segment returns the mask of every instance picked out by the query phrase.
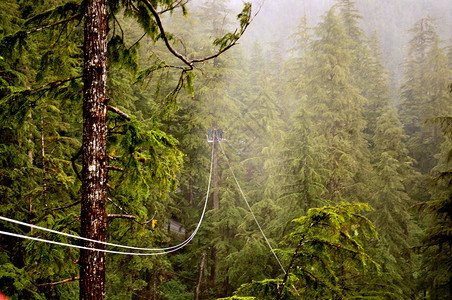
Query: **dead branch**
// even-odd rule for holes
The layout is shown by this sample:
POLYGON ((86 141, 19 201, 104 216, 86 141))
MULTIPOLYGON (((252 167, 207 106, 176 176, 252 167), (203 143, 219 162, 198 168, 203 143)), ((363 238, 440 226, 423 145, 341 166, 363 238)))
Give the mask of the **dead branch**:
POLYGON ((108 170, 112 170, 116 171, 123 172, 124 170, 125 169, 114 166, 111 166, 107 165, 106 168, 108 170))
POLYGON ((117 23, 119 28, 121 32, 121 39, 124 40, 124 32, 120 23, 117 19, 115 15, 113 13, 111 14, 115 22, 116 23, 117 23))
POLYGON ((135 46, 137 44, 146 36, 146 31, 138 40, 131 45, 128 49, 129 50, 135 46))
POLYGON ((108 214, 107 217, 110 218, 119 218, 132 219, 136 219, 136 216, 134 215, 117 214, 116 214, 108 214))
MULTIPOLYGON (((144 222, 140 222, 135 219, 138 218, 134 215, 118 214, 108 214, 107 217, 110 218, 120 218, 133 220, 135 222, 141 225, 145 225, 153 221, 151 220, 154 220, 154 217, 144 222)), ((154 215, 155 217, 155 212, 154 215)))
POLYGON ((35 284, 35 285, 40 287, 45 286, 52 286, 62 284, 73 281, 79 280, 81 278, 79 277, 71 277, 73 278, 69 278, 61 281, 48 283, 39 284, 35 284))
POLYGON ((123 112, 117 108, 109 105, 108 107, 107 105, 107 108, 108 110, 117 114, 130 121, 131 119, 131 117, 127 114, 123 112))

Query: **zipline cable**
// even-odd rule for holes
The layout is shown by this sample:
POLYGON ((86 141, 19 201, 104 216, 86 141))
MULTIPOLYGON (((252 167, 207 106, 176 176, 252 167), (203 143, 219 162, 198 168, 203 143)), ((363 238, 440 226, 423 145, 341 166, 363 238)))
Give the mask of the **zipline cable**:
MULTIPOLYGON (((264 238, 272 253, 277 261, 283 272, 286 276, 287 273, 281 262, 274 251, 266 236, 256 218, 249 204, 243 191, 240 186, 227 156, 221 143, 221 141, 219 141, 219 142, 222 152, 226 159, 228 166, 241 193, 245 201, 247 206, 255 221, 264 238)), ((294 285, 292 283, 292 287, 297 294, 298 295, 300 295, 298 291, 294 285)))
POLYGON ((228 158, 226 154, 222 145, 221 141, 219 141, 219 142, 222 152, 226 159, 229 168, 232 174, 238 188, 249 210, 255 221, 267 244, 274 256, 281 268, 284 273, 286 275, 286 271, 276 254, 262 229, 254 213, 251 208, 243 191, 240 186, 238 181, 232 168, 228 158))
POLYGON ((120 248, 124 248, 133 250, 150 251, 160 251, 162 252, 148 253, 124 252, 87 247, 64 243, 33 237, 23 235, 9 232, 0 231, 0 234, 47 243, 86 250, 90 250, 108 253, 130 255, 157 255, 170 253, 178 250, 182 248, 192 240, 197 233, 199 229, 206 211, 210 190, 212 175, 214 151, 214 145, 212 145, 212 149, 210 169, 209 179, 206 198, 201 216, 197 226, 192 234, 183 242, 174 246, 162 248, 144 248, 128 246, 99 241, 86 238, 62 232, 31 224, 0 216, 0 220, 8 221, 9 222, 38 229, 65 236, 108 246, 112 246, 120 248))

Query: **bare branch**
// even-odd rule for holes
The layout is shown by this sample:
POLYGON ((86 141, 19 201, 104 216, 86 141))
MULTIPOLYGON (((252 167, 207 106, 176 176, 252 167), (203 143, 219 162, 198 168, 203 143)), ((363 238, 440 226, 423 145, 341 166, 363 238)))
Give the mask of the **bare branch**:
POLYGON ((107 217, 110 218, 120 218, 131 219, 135 220, 136 218, 136 216, 134 215, 117 214, 108 214, 107 217))
POLYGON ((125 169, 114 166, 111 166, 107 165, 106 168, 108 170, 112 170, 116 171, 123 172, 124 170, 125 169))
POLYGON ((146 32, 144 33, 143 34, 135 43, 131 45, 128 49, 129 50, 137 44, 146 36, 146 32))
POLYGON ((169 42, 168 38, 166 34, 162 23, 159 14, 148 0, 143 0, 143 1, 149 9, 154 17, 156 21, 160 31, 162 37, 168 50, 175 56, 178 58, 187 65, 189 66, 189 70, 193 70, 193 66, 191 62, 189 61, 181 54, 174 49, 169 42))
POLYGON ((119 211, 126 212, 124 213, 128 214, 127 211, 117 204, 110 198, 107 197, 108 202, 109 201, 119 209, 121 210, 119 211))
POLYGON ((73 278, 69 278, 61 281, 48 283, 38 284, 34 284, 39 287, 46 286, 52 286, 62 284, 73 281, 76 281, 80 279, 80 277, 71 277, 73 278))
POLYGON ((115 22, 116 23, 117 23, 119 28, 121 32, 121 39, 124 40, 124 32, 120 23, 117 19, 115 15, 113 13, 111 14, 115 22))
POLYGON ((81 79, 83 77, 81 76, 77 76, 75 77, 67 78, 62 80, 58 80, 50 82, 47 83, 39 87, 34 89, 28 90, 27 91, 35 92, 40 91, 50 90, 51 89, 59 86, 67 82, 77 79, 81 79))
POLYGON ((127 114, 123 112, 117 108, 112 106, 107 106, 107 108, 108 110, 113 112, 121 116, 130 121, 131 119, 131 117, 127 114))

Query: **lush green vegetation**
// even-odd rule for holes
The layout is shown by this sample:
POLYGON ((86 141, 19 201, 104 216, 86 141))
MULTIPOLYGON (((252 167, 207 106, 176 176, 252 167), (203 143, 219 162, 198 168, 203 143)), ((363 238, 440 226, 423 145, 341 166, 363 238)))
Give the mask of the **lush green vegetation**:
MULTIPOLYGON (((427 15, 416 18, 425 5, 422 0, 403 10, 410 22, 409 39, 395 42, 393 35, 388 35, 384 18, 371 17, 369 1, 336 0, 314 23, 306 17, 299 20, 286 42, 275 35, 268 45, 268 35, 227 49, 248 26, 249 5, 241 13, 231 10, 225 1, 148 1, 159 9, 170 45, 189 60, 227 50, 219 56, 198 64, 190 71, 168 48, 144 1, 109 1, 108 43, 108 141, 107 242, 137 247, 160 248, 180 243, 181 235, 170 231, 170 222, 181 222, 187 238, 198 224, 207 190, 212 151, 205 137, 209 128, 221 128, 227 141, 215 145, 213 176, 209 207, 201 227, 193 241, 182 249, 167 255, 141 256, 106 254, 106 298, 113 299, 450 299, 452 295, 452 169, 452 45, 440 39, 444 35, 443 20, 427 15), (235 175, 267 240, 263 237, 236 184, 235 175), (281 265, 268 247, 268 242, 274 248, 281 265)), ((80 236, 80 206, 82 178, 83 20, 83 1, 54 0, 50 1, 5 0, 0 3, 0 216, 80 236)), ((79 250, 1 234, 0 239, 0 291, 12 299, 76 299, 79 294, 79 250)), ((74 239, 0 220, 0 231, 79 245, 74 239)), ((398 12, 406 1, 379 1, 375 13, 398 12)), ((300 1, 288 1, 295 7, 300 1)))

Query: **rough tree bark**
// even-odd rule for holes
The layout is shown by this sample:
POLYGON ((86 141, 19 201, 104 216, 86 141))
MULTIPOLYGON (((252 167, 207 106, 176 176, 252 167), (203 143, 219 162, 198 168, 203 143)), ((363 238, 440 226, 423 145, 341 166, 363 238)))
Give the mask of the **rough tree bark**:
MULTIPOLYGON (((84 85, 83 108, 83 155, 81 217, 81 236, 88 238, 101 241, 106 241, 106 177, 107 173, 106 162, 107 114, 107 11, 106 0, 86 0, 84 20, 84 62, 83 79, 84 85)), ((96 251, 80 250, 80 299, 105 299, 105 253, 96 251)), ((85 242, 84 246, 102 248, 98 243, 85 242)))

